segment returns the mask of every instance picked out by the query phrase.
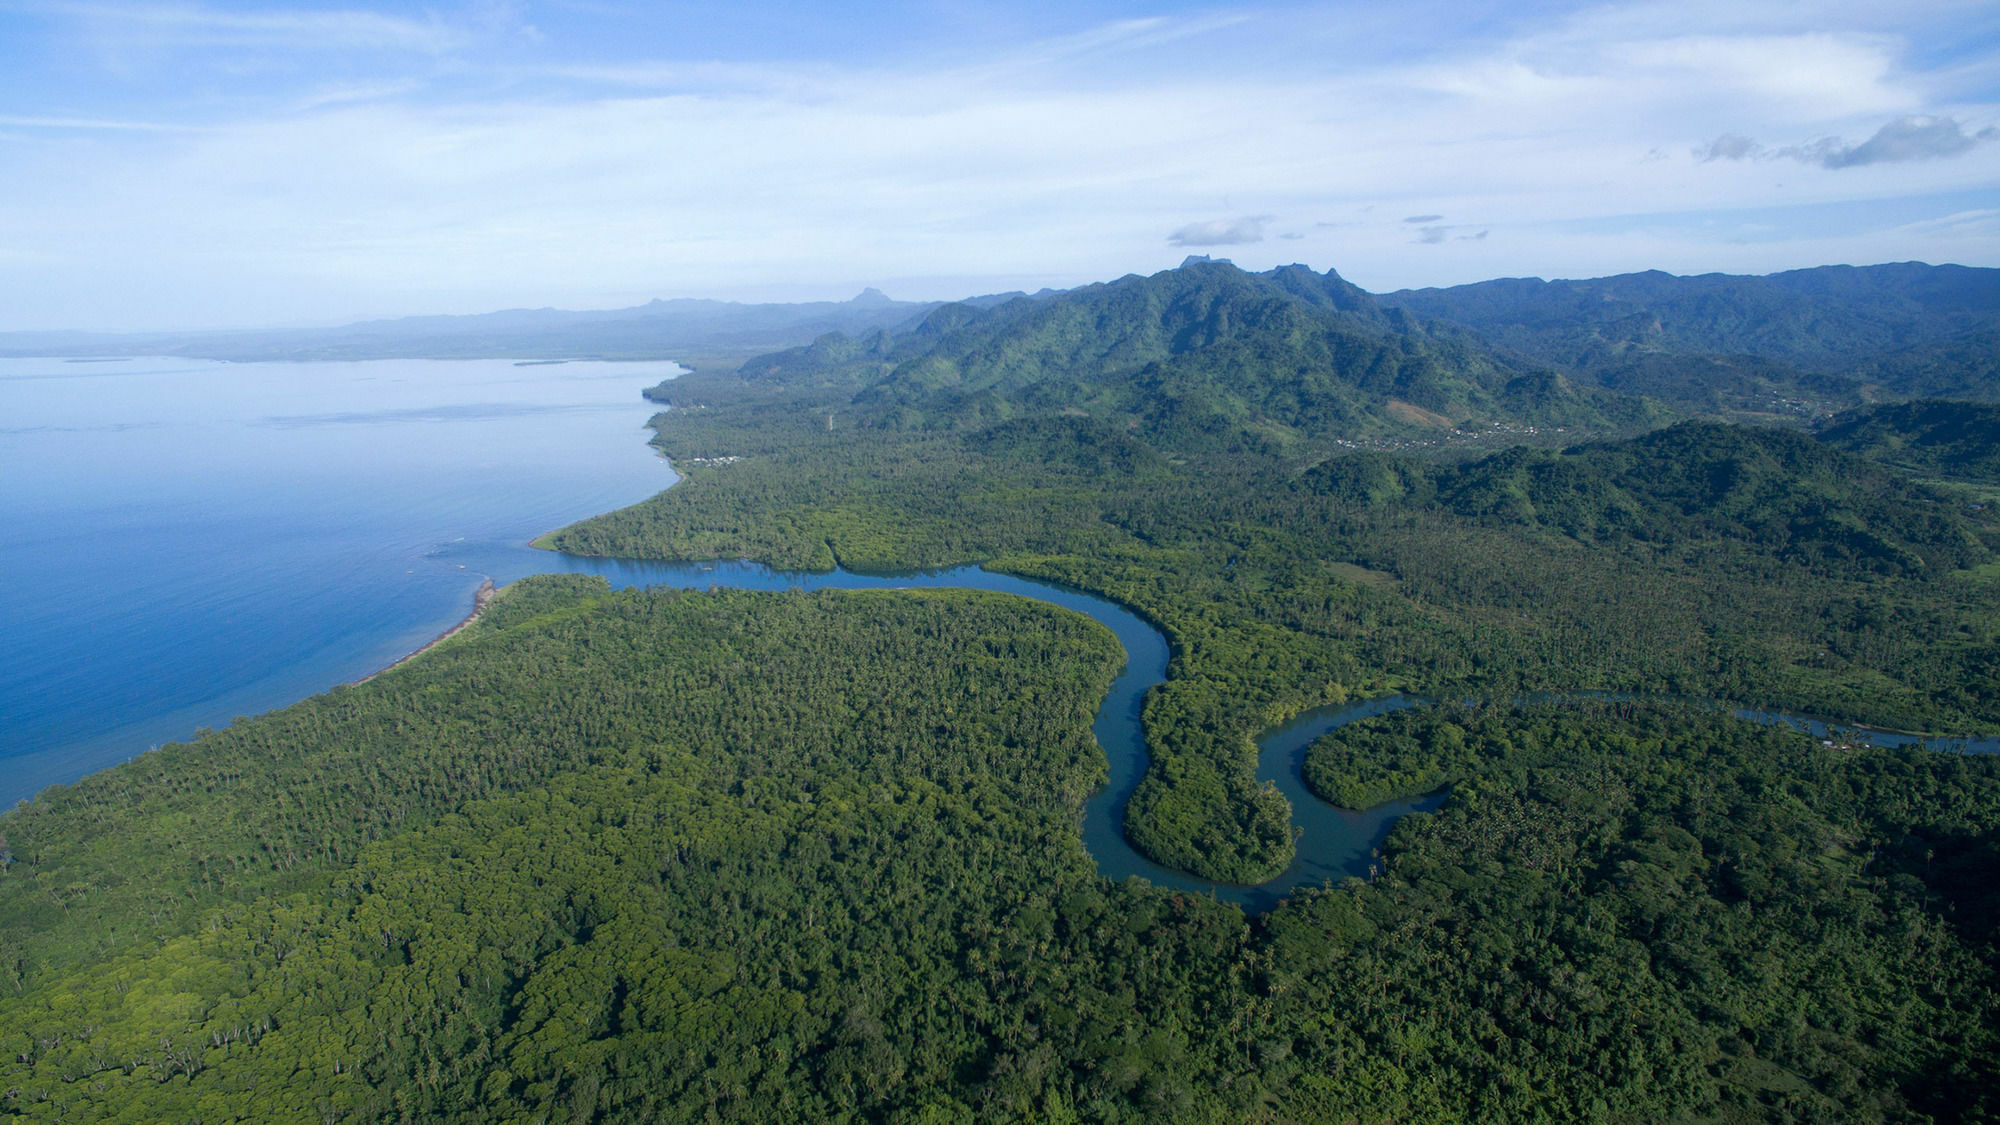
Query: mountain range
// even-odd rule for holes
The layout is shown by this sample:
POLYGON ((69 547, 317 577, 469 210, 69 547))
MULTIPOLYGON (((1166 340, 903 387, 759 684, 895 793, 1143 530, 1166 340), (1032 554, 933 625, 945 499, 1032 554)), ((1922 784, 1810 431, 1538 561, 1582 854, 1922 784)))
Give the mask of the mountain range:
POLYGON ((1654 271, 1589 280, 1504 279, 1441 289, 1404 290, 1380 296, 1382 305, 1465 327, 1501 353, 1543 363, 1599 385, 1644 393, 1696 410, 1733 409, 1796 412, 1802 404, 1845 404, 1883 398, 2000 396, 1995 357, 2000 355, 2000 270, 1907 262, 1862 267, 1831 266, 1753 277, 1712 274, 1684 278, 1654 271))
POLYGON ((1757 277, 1646 272, 1588 280, 1509 279, 1376 295, 1298 264, 1255 273, 1197 255, 1175 269, 1064 290, 990 294, 955 302, 897 301, 871 288, 847 301, 757 304, 676 298, 615 310, 516 309, 470 316, 419 316, 327 328, 166 334, 0 333, 0 356, 174 354, 239 361, 401 358, 674 359, 741 373, 751 381, 803 381, 848 389, 856 415, 898 429, 960 429, 1048 411, 1096 415, 1166 448, 1294 452, 1358 442, 1449 443, 1474 430, 1550 442, 1555 432, 1636 433, 1684 416, 1799 423, 1876 402, 1924 398, 2000 400, 2000 270, 1916 263, 1823 267, 1757 277))
POLYGON ((736 359, 829 332, 862 332, 901 324, 937 306, 937 302, 898 302, 872 288, 847 301, 750 304, 701 299, 654 300, 639 306, 609 310, 518 309, 464 316, 419 316, 365 322, 330 328, 143 334, 48 332, 0 333, 0 355, 23 356, 172 355, 240 361, 323 361, 398 358, 629 359, 683 359, 721 354, 736 359))
POLYGON ((743 364, 746 381, 806 382, 852 390, 851 406, 875 424, 896 429, 968 429, 1025 415, 1048 413, 1087 414, 1122 426, 1165 448, 1188 452, 1239 449, 1281 453, 1385 436, 1499 426, 1638 430, 1658 425, 1666 415, 1639 397, 1574 381, 1550 365, 1503 355, 1462 327, 1422 319, 1379 302, 1332 271, 1320 274, 1300 265, 1252 274, 1225 262, 1191 259, 1177 269, 995 304, 939 306, 900 332, 882 330, 858 339, 839 333, 743 364))

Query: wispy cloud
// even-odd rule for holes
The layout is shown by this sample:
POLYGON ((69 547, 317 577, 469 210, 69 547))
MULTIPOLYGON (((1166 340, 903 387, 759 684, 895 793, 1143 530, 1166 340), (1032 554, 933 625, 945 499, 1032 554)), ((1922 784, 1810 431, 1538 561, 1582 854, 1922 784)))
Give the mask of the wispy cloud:
POLYGON ((1695 157, 1703 163, 1710 163, 1720 160, 1741 160, 1753 158, 1763 153, 1763 148, 1750 138, 1737 134, 1730 133, 1718 137, 1694 150, 1695 157))
POLYGON ((2000 138, 2000 128, 1988 127, 1969 134, 1961 123, 1949 117, 1908 116, 1889 121, 1864 142, 1852 145, 1837 137, 1824 137, 1811 142, 1771 149, 1739 134, 1725 134, 1695 149, 1694 154, 1703 164, 1721 160, 1786 159, 1834 170, 1877 164, 1931 160, 1962 155, 1981 143, 2000 138))
POLYGON ((309 92, 297 100, 292 107, 295 112, 307 112, 328 107, 392 99, 422 89, 424 84, 415 80, 406 79, 373 83, 351 83, 328 86, 309 92))
POLYGON ((1953 119, 1936 117, 1904 117, 1886 124, 1867 141, 1855 146, 1836 145, 1817 155, 1824 167, 1835 169, 1874 164, 1934 159, 1958 155, 1971 149, 1978 143, 2000 137, 2000 129, 1989 127, 1974 135, 1965 134, 1961 125, 1953 119))
POLYGON ((57 130, 107 131, 114 132, 200 132, 202 127, 179 123, 138 121, 113 119, 0 115, 0 127, 57 130))
POLYGON ((59 3, 44 6, 45 13, 84 20, 100 35, 123 40, 175 46, 339 50, 361 48, 441 53, 465 46, 471 39, 468 31, 435 17, 414 19, 359 9, 304 11, 294 9, 230 10, 191 4, 127 3, 59 3))
POLYGON ((1232 220, 1212 220, 1187 224, 1172 232, 1167 239, 1169 245, 1180 247, 1206 247, 1257 243, 1265 239, 1265 226, 1274 219, 1272 215, 1245 216, 1232 220))
POLYGON ((788 60, 783 65, 753 60, 722 60, 691 53, 659 57, 557 62, 537 69, 537 73, 573 81, 640 90, 765 93, 814 99, 851 96, 860 83, 905 96, 920 88, 931 93, 1018 96, 1026 83, 1069 85, 1078 74, 1093 74, 1096 81, 1110 81, 1104 71, 1133 56, 1143 61, 1152 51, 1199 42, 1203 37, 1254 21, 1251 14, 1213 12, 1194 16, 1163 16, 1111 21, 1068 34, 1039 36, 970 56, 961 49, 941 50, 889 62, 859 58, 841 61, 788 60))
POLYGON ((1939 236, 1960 238, 1981 237, 1990 238, 2000 234, 2000 209, 1984 208, 1957 212, 1937 218, 1904 225, 1901 230, 1914 235, 1934 237, 1939 236))
POLYGON ((1458 234, 1467 227, 1430 222, 1443 216, 1417 216, 1403 221, 1409 223, 1422 221, 1430 224, 1421 226, 1412 242, 1421 245, 1440 245, 1449 242, 1475 242, 1485 240, 1490 233, 1490 229, 1481 229, 1474 233, 1458 234))
POLYGON ((1007 61, 1011 64, 1032 63, 1046 64, 1117 52, 1132 52, 1192 38, 1247 22, 1252 18, 1244 13, 1214 12, 1196 17, 1152 17, 1114 21, 1077 33, 1040 40, 1021 50, 1011 53, 1007 61))

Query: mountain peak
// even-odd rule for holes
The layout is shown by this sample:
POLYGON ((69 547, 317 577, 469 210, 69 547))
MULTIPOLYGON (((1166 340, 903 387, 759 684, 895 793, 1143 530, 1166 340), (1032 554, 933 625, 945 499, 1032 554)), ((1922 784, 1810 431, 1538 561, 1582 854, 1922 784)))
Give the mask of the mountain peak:
POLYGON ((878 306, 896 303, 879 289, 872 287, 867 287, 846 303, 853 305, 878 306))

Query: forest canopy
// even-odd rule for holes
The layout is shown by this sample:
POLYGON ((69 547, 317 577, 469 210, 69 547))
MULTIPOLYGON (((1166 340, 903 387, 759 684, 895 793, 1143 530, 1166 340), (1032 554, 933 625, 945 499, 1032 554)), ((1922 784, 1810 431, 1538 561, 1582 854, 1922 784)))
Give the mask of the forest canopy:
POLYGON ((1087 619, 1013 598, 956 591, 798 594, 621 592, 577 579, 527 579, 471 636, 383 677, 100 774, 7 821, 14 859, 0 879, 13 998, 0 1012, 0 1107, 24 1119, 757 1120, 1650 1120, 1779 1116, 1864 1120, 1969 1119, 1989 1107, 2000 786, 1993 759, 1843 747, 1698 711, 1601 704, 1534 709, 1420 709, 1348 727, 1313 752, 1387 791, 1450 782, 1447 804, 1396 829, 1372 881, 1302 893, 1258 920, 1202 897, 1098 878, 1074 831, 1082 799, 1102 773, 1087 721, 1116 661, 1116 644, 1087 619))
POLYGON ((1268 913, 1098 873, 1077 826, 1107 772, 1090 722, 1122 660, 1115 638, 1085 617, 1019 598, 961 590, 793 593, 614 591, 598 579, 541 576, 510 586, 471 629, 400 668, 47 792, 0 820, 0 1115, 27 1120, 1122 1122, 1131 1121, 1977 1121, 1999 1117, 2000 759, 1820 738, 1728 717, 1741 704, 1933 734, 2000 731, 2000 519, 1992 502, 1992 411, 1949 400, 1869 405, 1876 389, 1977 383, 1991 272, 1894 267, 1745 281, 1638 275, 1597 284, 1521 282, 1373 298, 1334 275, 1193 261, 1180 270, 1061 293, 941 306, 663 384, 656 442, 686 478, 658 498, 551 533, 542 545, 583 554, 885 570, 973 562, 1114 599, 1166 635, 1173 658, 1142 706, 1149 765, 1122 813, 1125 838, 1159 863, 1220 882, 1262 883, 1294 858, 1291 806, 1257 777, 1257 733, 1306 709, 1405 692, 1445 701, 1340 726, 1305 752, 1304 783, 1335 806, 1443 795, 1395 826, 1362 878, 1299 888, 1268 913), (1762 308, 1769 332, 1717 313, 1762 308), (1816 301, 1853 347, 1820 332, 1816 301))

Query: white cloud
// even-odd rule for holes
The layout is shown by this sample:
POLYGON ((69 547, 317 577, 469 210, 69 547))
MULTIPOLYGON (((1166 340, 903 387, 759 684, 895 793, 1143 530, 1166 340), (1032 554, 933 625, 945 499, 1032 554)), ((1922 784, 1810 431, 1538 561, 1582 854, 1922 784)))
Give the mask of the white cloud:
POLYGON ((1664 79, 1706 99, 1747 99, 1764 111, 1816 118, 1858 116, 1913 108, 1917 93, 1895 81, 1894 43, 1880 37, 1813 33, 1783 36, 1690 36, 1615 44, 1611 56, 1648 75, 1664 79))
POLYGON ((1166 238, 1170 245, 1181 247, 1205 247, 1248 244, 1264 241, 1264 229, 1274 216, 1245 216, 1232 220, 1211 220, 1186 224, 1173 232, 1166 238))
MULTIPOLYGON (((536 58, 483 70, 455 87, 429 73, 313 83, 247 115, 182 135, 77 126, 57 144, 0 143, 0 222, 17 252, 54 264, 0 292, 13 325, 248 321, 551 304, 615 304, 674 294, 845 293, 896 278, 899 295, 953 296, 952 279, 988 277, 1067 284, 1174 264, 1177 246, 1234 245, 1248 268, 1300 258, 1376 287, 1609 268, 1736 268, 1745 252, 1663 227, 1649 237, 1549 230, 1555 221, 1993 190, 2000 182, 2000 145, 1977 145, 1924 165, 1858 159, 1842 169, 1746 159, 1766 143, 1827 136, 1867 137, 1887 120, 1949 120, 1968 138, 2000 115, 2000 105, 1935 104, 1880 20, 1742 19, 1733 5, 1712 4, 1670 21, 1656 5, 1604 8, 1495 42, 1462 42, 1386 61, 1277 66, 1231 37, 1322 53, 1287 17, 1226 12, 1202 21, 1134 21, 970 60, 857 64, 536 58), (1163 67, 1156 52, 1212 52, 1206 66, 1163 67), (1759 72, 1754 60, 1768 50, 1792 60, 1759 72), (1300 234, 1266 238, 1275 214, 1300 234)), ((267 45, 324 32, 367 48, 426 52, 427 21, 341 22, 175 7, 188 18, 178 36, 250 36, 267 45)), ((1876 252, 1886 235, 1795 241, 1841 261, 1876 252)), ((1968 235, 1953 253, 2000 264, 2000 236, 1968 235)), ((1765 246, 1774 269, 1803 263, 1765 246)))

